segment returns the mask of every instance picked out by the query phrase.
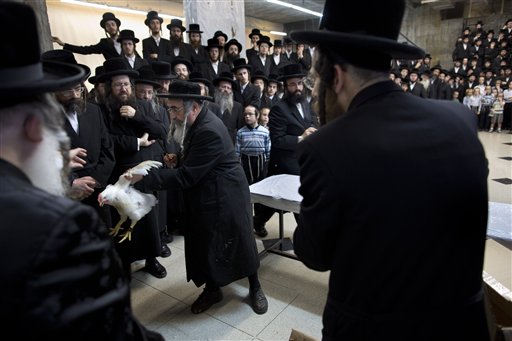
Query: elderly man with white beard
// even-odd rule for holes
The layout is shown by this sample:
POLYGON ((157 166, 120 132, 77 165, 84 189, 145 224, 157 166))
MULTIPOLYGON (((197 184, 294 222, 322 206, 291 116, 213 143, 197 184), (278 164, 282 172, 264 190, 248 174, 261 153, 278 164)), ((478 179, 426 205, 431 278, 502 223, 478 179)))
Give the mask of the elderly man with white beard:
POLYGON ((130 283, 105 227, 92 208, 64 197, 68 181, 66 170, 69 140, 62 126, 64 113, 55 98, 47 93, 69 89, 84 80, 85 74, 80 67, 69 64, 45 61, 41 64, 35 12, 28 5, 3 1, 0 5, 0 29, 6 31, 20 20, 25 24, 17 31, 26 38, 20 41, 17 37, 5 37, 1 49, 3 57, 0 72, 0 135, 2 139, 0 146, 0 200, 1 211, 0 246, 4 260, 0 274, 3 295, 0 301, 0 320, 14 330, 16 340, 52 339, 58 340, 164 340, 160 334, 148 331, 133 317, 130 301, 130 283))
MULTIPOLYGON (((138 77, 138 71, 129 68, 122 58, 114 58, 104 62, 104 74, 99 77, 99 81, 105 81, 106 91, 106 103, 102 108, 108 120, 107 125, 114 144, 116 163, 110 179, 110 183, 116 182, 122 173, 143 161, 155 160, 155 156, 160 151, 155 142, 166 138, 166 131, 161 121, 156 118, 152 111, 150 103, 136 99, 133 88, 132 79, 138 77)), ((162 246, 158 224, 157 210, 155 208, 139 221, 132 234, 132 240, 128 242, 116 243, 118 251, 123 261, 127 273, 131 273, 131 263, 137 260, 146 259, 145 271, 158 278, 164 278, 168 273, 155 257, 162 255, 162 246)), ((116 210, 112 210, 112 221, 119 221, 116 210)), ((145 188, 137 188, 146 193, 153 193, 145 188)))
POLYGON ((215 87, 214 102, 220 106, 221 117, 220 117, 227 129, 232 139, 233 145, 235 144, 237 131, 245 125, 242 105, 234 100, 233 90, 236 86, 236 83, 231 72, 226 72, 219 75, 220 76, 212 81, 215 87))

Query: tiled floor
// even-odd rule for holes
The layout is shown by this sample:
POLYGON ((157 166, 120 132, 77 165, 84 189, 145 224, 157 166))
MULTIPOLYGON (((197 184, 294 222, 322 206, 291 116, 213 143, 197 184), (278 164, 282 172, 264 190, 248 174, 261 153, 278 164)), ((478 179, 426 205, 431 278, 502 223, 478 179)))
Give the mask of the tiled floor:
MULTIPOLYGON (((321 316, 327 293, 328 273, 321 273, 310 270, 298 261, 273 254, 267 254, 262 258, 259 273, 260 281, 269 301, 269 311, 262 316, 254 313, 248 303, 248 282, 244 279, 231 284, 223 288, 224 300, 204 313, 195 315, 190 312, 190 306, 202 289, 186 281, 183 237, 177 236, 170 246, 173 252, 172 256, 160 260, 169 273, 165 279, 157 279, 142 271, 137 271, 142 265, 135 264, 132 283, 132 294, 134 311, 140 320, 151 329, 159 331, 168 340, 287 340, 293 328, 320 340, 322 327, 321 316)), ((509 159, 512 155, 512 134, 481 132, 480 138, 484 146, 489 162, 489 201, 501 203, 512 204, 512 185, 501 179, 512 180, 512 163, 509 159)), ((268 238, 276 238, 278 233, 278 217, 276 214, 267 225, 269 232, 268 238)), ((295 222, 292 214, 285 214, 285 236, 291 237, 295 222)))

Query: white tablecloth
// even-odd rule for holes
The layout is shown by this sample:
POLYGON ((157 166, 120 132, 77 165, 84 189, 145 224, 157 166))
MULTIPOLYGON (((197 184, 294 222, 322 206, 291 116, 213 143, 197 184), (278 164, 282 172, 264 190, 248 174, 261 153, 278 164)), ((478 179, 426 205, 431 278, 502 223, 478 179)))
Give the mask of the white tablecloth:
POLYGON ((277 209, 290 212, 299 213, 300 209, 300 205, 302 198, 298 191, 300 184, 300 177, 296 175, 281 174, 268 177, 250 186, 251 199, 253 203, 259 203, 277 209))

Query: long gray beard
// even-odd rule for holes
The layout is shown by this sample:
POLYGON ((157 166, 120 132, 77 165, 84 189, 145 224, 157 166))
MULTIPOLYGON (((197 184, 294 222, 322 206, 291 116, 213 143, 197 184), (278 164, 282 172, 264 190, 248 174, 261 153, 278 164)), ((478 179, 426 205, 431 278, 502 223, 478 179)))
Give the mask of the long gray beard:
POLYGON ((185 125, 184 122, 181 122, 177 120, 173 120, 170 125, 170 126, 167 139, 170 143, 174 141, 180 145, 183 149, 183 141, 185 129, 185 125))
POLYGON ((43 136, 43 140, 39 145, 32 155, 22 166, 23 171, 27 174, 33 185, 49 193, 61 196, 65 196, 69 189, 68 168, 69 139, 63 129, 55 133, 44 127, 43 136))
POLYGON ((215 102, 216 103, 220 106, 221 112, 224 113, 227 109, 231 114, 233 107, 233 94, 226 95, 218 91, 216 91, 214 96, 215 102))

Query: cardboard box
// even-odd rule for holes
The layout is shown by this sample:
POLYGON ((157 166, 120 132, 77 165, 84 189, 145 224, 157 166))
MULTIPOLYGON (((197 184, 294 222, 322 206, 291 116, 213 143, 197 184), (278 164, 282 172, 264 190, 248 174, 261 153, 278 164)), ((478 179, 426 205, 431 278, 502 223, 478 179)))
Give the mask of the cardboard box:
POLYGON ((497 335, 501 332, 512 327, 512 250, 489 238, 486 242, 483 277, 486 296, 489 306, 491 317, 495 323, 494 328, 496 332, 491 334, 497 335))

